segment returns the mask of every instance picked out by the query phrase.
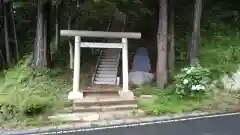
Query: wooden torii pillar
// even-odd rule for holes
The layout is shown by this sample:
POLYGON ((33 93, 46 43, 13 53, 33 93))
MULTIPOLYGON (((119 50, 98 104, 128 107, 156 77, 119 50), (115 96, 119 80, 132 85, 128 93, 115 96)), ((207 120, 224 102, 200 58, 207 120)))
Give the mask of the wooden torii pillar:
POLYGON ((74 62, 73 83, 73 88, 71 92, 69 92, 68 97, 69 100, 73 100, 82 99, 83 97, 83 92, 81 91, 79 86, 80 82, 80 63, 81 47, 90 48, 121 48, 122 50, 122 59, 123 85, 123 89, 119 91, 119 95, 125 98, 132 98, 134 97, 133 92, 129 90, 128 81, 129 83, 128 74, 128 38, 135 39, 140 39, 141 37, 141 33, 121 32, 111 32, 91 31, 87 31, 67 30, 61 30, 60 32, 61 36, 73 36, 75 37, 74 62), (106 43, 86 42, 81 42, 81 37, 86 37, 107 38, 118 38, 122 39, 122 43, 106 43))

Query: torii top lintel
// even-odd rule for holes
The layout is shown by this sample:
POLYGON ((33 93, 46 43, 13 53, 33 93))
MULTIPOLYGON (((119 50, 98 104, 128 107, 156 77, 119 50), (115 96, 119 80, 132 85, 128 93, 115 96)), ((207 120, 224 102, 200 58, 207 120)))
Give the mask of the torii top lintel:
POLYGON ((74 36, 87 37, 91 37, 108 38, 123 38, 140 39, 141 37, 141 33, 125 32, 111 32, 95 31, 87 31, 71 30, 61 30, 60 33, 60 35, 65 36, 74 36))

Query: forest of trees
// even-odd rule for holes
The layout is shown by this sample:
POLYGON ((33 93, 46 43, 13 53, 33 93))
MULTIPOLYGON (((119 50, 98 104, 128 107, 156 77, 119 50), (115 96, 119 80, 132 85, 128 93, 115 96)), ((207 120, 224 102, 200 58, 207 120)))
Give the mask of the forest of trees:
MULTIPOLYGON (((34 45, 27 48, 32 48, 32 59, 31 68, 37 72, 45 68, 51 68, 53 65, 51 56, 52 56, 51 44, 53 43, 55 48, 58 49, 60 40, 60 29, 89 29, 83 26, 71 26, 88 15, 88 18, 97 20, 106 24, 106 18, 110 16, 109 11, 114 11, 114 9, 118 8, 133 18, 128 20, 128 31, 141 31, 145 34, 143 29, 136 25, 136 20, 147 25, 155 21, 159 25, 151 26, 146 26, 151 32, 152 37, 156 37, 157 49, 156 73, 157 83, 158 87, 163 87, 167 84, 168 78, 168 73, 169 69, 174 69, 175 64, 175 18, 176 20, 175 13, 176 7, 180 4, 175 0, 170 0, 142 1, 138 0, 132 1, 113 1, 109 0, 95 1, 85 1, 71 0, 67 1, 57 0, 53 1, 49 0, 41 0, 17 2, 13 1, 7 1, 1 0, 1 5, 0 9, 1 17, 1 67, 6 68, 12 67, 14 63, 26 52, 26 48, 24 45, 24 38, 34 38, 34 45), (94 16, 94 8, 100 8, 104 6, 105 13, 103 13, 97 17, 91 16, 91 12, 94 16), (25 35, 24 30, 33 29, 37 32, 31 31, 31 35, 25 35), (25 13, 27 17, 28 15, 30 20, 22 20, 21 14, 25 13), (27 28, 21 28, 23 24, 30 26, 27 28), (143 18, 149 19, 146 24, 143 19, 143 18), (134 5, 134 9, 130 7, 134 5), (15 32, 17 28, 19 32, 15 32), (35 27, 33 26, 35 22, 35 27)), ((194 64, 196 62, 200 40, 200 26, 203 2, 202 0, 196 0, 193 2, 189 2, 189 5, 193 7, 191 12, 194 13, 189 21, 193 23, 190 33, 191 33, 191 37, 189 41, 187 58, 190 64, 194 64)), ((68 47, 72 48, 72 43, 70 42, 68 47)), ((91 30, 99 30, 97 28, 91 30)))
MULTIPOLYGON (((221 81, 223 75, 234 73, 239 68, 240 56, 240 36, 239 32, 240 20, 240 14, 239 1, 235 0, 146 0, 17 0, 0 0, 0 87, 0 120, 0 124, 9 127, 15 127, 22 124, 26 126, 30 121, 34 123, 45 121, 48 115, 57 111, 64 110, 64 106, 72 106, 67 100, 66 96, 72 87, 72 63, 69 64, 73 56, 74 42, 73 38, 60 36, 60 30, 65 30, 70 29, 74 30, 107 31, 112 18, 117 8, 126 15, 126 23, 124 28, 126 32, 141 32, 142 36, 140 40, 129 40, 129 62, 131 62, 131 57, 136 48, 143 44, 146 45, 151 63, 151 72, 155 75, 156 81, 149 86, 144 86, 133 90, 134 95, 138 96, 143 94, 156 96, 156 101, 150 104, 146 104, 148 113, 152 115, 160 115, 168 113, 174 113, 197 110, 209 109, 217 107, 224 107, 228 108, 231 103, 237 101, 239 106, 240 93, 227 93, 221 81), (213 94, 207 87, 212 85, 214 81, 221 91, 213 94), (199 96, 195 86, 202 85, 203 94, 199 96), (40 110, 45 110, 49 114, 42 113, 38 113, 36 118, 32 116, 40 110), (193 70, 193 66, 197 67, 192 74, 187 73, 193 70), (206 80, 202 81, 204 76, 210 77, 206 80), (191 98, 194 92, 198 97, 191 98)), ((83 87, 88 87, 92 76, 92 70, 95 66, 99 51, 93 49, 85 48, 81 52, 81 82, 83 87)))

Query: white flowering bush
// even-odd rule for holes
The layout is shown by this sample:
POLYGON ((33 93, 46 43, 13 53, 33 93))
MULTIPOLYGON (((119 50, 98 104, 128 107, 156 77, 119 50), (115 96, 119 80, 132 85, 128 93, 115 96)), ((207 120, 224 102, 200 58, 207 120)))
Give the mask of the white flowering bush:
POLYGON ((181 97, 186 96, 193 96, 197 94, 198 93, 204 93, 207 88, 207 86, 210 81, 210 73, 209 69, 202 67, 198 64, 196 66, 186 67, 188 68, 183 68, 180 73, 179 73, 175 76, 176 86, 176 90, 177 94, 181 96, 181 97))

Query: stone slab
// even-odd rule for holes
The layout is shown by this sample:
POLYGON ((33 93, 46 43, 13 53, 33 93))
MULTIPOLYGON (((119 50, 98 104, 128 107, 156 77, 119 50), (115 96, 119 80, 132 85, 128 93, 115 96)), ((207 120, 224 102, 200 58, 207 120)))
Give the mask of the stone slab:
MULTIPOLYGON (((139 117, 133 118, 127 118, 115 120, 103 120, 91 122, 79 122, 70 124, 66 124, 58 126, 52 126, 42 127, 34 129, 25 129, 14 131, 6 131, 0 132, 1 134, 14 133, 18 133, 18 134, 22 132, 25 133, 29 133, 26 131, 37 131, 34 133, 38 134, 40 132, 44 132, 48 133, 49 131, 52 133, 55 133, 51 131, 58 131, 63 133, 67 131, 72 129, 73 130, 77 129, 79 130, 92 127, 109 126, 125 124, 138 123, 138 122, 142 123, 142 122, 161 121, 175 119, 189 117, 194 117, 210 115, 212 114, 205 112, 193 111, 195 112, 186 113, 182 115, 174 115, 168 116, 170 115, 158 116, 139 117), (106 125, 107 124, 109 125, 106 125)), ((214 115, 213 113, 212 115, 214 115)))

